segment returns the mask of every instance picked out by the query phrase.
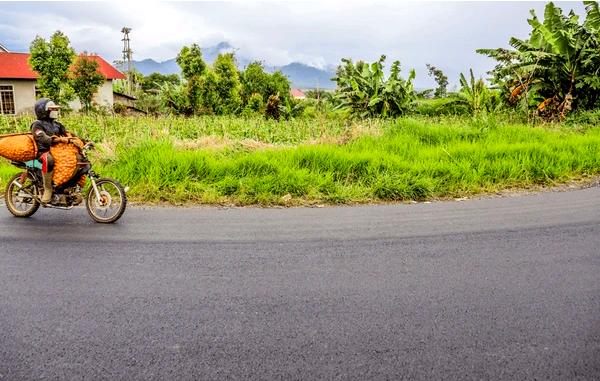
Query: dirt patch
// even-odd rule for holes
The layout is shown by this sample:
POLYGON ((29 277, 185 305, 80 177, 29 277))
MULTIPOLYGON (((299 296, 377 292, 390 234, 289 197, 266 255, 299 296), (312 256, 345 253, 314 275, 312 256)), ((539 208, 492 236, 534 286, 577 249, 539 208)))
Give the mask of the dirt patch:
POLYGON ((234 143, 233 141, 227 138, 215 136, 205 136, 195 140, 178 140, 174 141, 174 146, 176 149, 191 150, 204 149, 217 150, 221 150, 232 146, 234 143))

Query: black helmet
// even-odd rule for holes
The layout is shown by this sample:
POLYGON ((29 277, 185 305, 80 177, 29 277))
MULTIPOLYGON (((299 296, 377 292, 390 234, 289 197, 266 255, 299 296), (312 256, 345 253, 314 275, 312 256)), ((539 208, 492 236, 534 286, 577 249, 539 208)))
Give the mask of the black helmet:
POLYGON ((50 119, 50 108, 56 108, 60 107, 58 106, 51 100, 47 98, 41 98, 35 103, 34 110, 37 118, 40 120, 50 119))

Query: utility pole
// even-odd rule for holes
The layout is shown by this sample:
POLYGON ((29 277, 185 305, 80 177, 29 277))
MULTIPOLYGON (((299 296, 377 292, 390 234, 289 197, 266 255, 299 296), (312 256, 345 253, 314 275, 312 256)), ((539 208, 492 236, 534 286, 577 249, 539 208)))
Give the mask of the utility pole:
POLYGON ((320 101, 320 82, 318 76, 317 78, 317 102, 319 105, 320 101))
POLYGON ((122 41, 124 42, 123 53, 123 63, 127 65, 127 87, 128 95, 132 95, 132 69, 131 65, 132 57, 132 51, 130 45, 129 33, 132 29, 124 26, 121 31, 124 35, 122 41))
POLYGON ((317 78, 317 86, 316 90, 317 104, 317 111, 322 111, 322 107, 320 93, 320 81, 318 77, 317 78))

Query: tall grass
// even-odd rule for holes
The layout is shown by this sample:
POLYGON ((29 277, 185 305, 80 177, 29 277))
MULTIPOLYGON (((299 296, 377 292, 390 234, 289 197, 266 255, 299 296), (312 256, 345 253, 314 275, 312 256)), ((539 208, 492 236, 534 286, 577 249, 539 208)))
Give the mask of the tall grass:
MULTIPOLYGON (((179 203, 194 202, 198 203, 275 204, 339 203, 414 200, 453 197, 496 191, 507 188, 554 184, 588 175, 600 174, 600 128, 589 128, 584 131, 575 131, 560 125, 533 127, 491 119, 472 119, 449 117, 437 122, 424 118, 408 118, 351 125, 338 121, 324 121, 322 127, 316 122, 305 121, 266 123, 262 121, 231 118, 212 118, 195 120, 202 133, 192 129, 185 120, 159 120, 146 127, 155 133, 136 132, 150 119, 131 119, 107 124, 106 142, 112 138, 116 141, 112 155, 100 154, 99 172, 116 178, 130 187, 130 197, 138 201, 179 203), (229 137, 229 143, 216 148, 181 144, 181 140, 196 140, 206 135, 229 137), (250 147, 241 144, 246 138, 270 144, 250 147), (119 135, 119 127, 126 131, 119 135)), ((0 178, 5 179, 8 172, 0 167, 0 178)), ((89 131, 100 128, 89 120, 89 131)), ((87 126, 84 118, 79 128, 87 126)))
MULTIPOLYGON (((208 136, 213 136, 235 140, 250 139, 258 141, 279 144, 296 144, 316 139, 325 136, 341 136, 353 125, 380 125, 379 121, 352 122, 341 120, 320 118, 314 119, 295 119, 287 121, 266 120, 260 117, 248 118, 233 116, 206 116, 189 118, 169 116, 156 118, 152 117, 130 117, 91 115, 70 115, 60 119, 67 129, 87 139, 98 142, 103 141, 117 142, 121 145, 128 145, 142 140, 165 137, 187 140, 199 139, 208 136)), ((27 131, 34 120, 33 116, 24 116, 20 117, 0 117, 0 134, 27 131)))

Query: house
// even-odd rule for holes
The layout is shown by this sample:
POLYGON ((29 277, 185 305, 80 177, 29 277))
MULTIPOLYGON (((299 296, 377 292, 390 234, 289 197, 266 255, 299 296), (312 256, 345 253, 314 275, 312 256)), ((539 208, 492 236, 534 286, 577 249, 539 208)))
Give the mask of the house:
POLYGON ((303 92, 299 89, 291 89, 290 91, 290 95, 293 99, 300 100, 304 100, 307 98, 304 92, 303 92))
MULTIPOLYGON (((29 57, 29 53, 15 53, 7 51, 0 46, 0 114, 5 114, 14 115, 28 113, 33 113, 33 109, 36 99, 41 98, 36 86, 38 74, 32 70, 28 62, 29 57)), ((113 80, 126 78, 124 75, 99 56, 91 54, 90 58, 99 63, 99 72, 106 77, 106 81, 101 86, 98 91, 94 96, 93 102, 99 105, 112 108, 114 101, 112 84, 113 80)), ((82 107, 79 101, 75 100, 68 105, 74 110, 78 110, 82 107)))
POLYGON ((114 111, 117 113, 127 115, 144 115, 148 113, 136 107, 135 106, 135 101, 138 99, 133 96, 113 91, 114 101, 114 111))
POLYGON ((133 96, 118 92, 114 91, 113 93, 114 99, 114 103, 119 103, 127 107, 133 107, 135 106, 134 102, 138 99, 134 97, 133 96))

